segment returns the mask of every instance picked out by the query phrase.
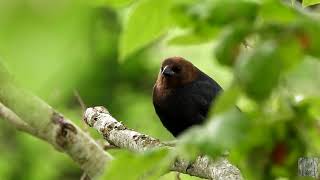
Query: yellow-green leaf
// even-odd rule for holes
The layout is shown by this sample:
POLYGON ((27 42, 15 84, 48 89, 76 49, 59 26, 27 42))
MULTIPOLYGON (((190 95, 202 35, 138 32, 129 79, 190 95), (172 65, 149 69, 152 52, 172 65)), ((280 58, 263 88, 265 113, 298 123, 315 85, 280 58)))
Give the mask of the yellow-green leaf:
POLYGON ((124 6, 128 5, 132 2, 134 1, 132 0, 98 0, 91 2, 94 3, 96 5, 103 6, 107 6, 113 8, 120 8, 124 6))
POLYGON ((171 0, 163 0, 159 1, 155 0, 140 0, 136 5, 131 11, 127 21, 125 23, 121 34, 119 47, 120 59, 122 60, 131 55, 140 49, 146 46, 161 36, 167 31, 170 26, 171 22, 170 13, 171 4, 171 0))
POLYGON ((302 3, 303 6, 305 7, 313 5, 318 4, 320 3, 320 0, 303 0, 302 3))
POLYGON ((137 180, 143 177, 147 179, 153 179, 164 171, 170 163, 166 157, 168 153, 168 149, 158 149, 156 150, 150 151, 142 153, 136 153, 125 151, 117 155, 116 159, 112 161, 110 165, 107 166, 107 170, 101 178, 106 180, 109 179, 137 180))

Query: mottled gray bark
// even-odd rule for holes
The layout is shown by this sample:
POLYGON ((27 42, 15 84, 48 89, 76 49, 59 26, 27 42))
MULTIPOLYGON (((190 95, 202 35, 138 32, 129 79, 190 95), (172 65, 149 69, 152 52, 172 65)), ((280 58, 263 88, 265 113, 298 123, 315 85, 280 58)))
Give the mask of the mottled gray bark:
POLYGON ((303 158, 299 158, 298 165, 298 171, 300 176, 303 176, 312 177, 316 179, 320 179, 320 170, 319 172, 320 166, 320 158, 312 157, 301 157, 303 158))
MULTIPOLYGON (((116 146, 134 151, 144 151, 148 149, 167 146, 165 144, 156 139, 149 136, 132 130, 127 128, 120 122, 113 118, 107 110, 103 107, 99 106, 99 107, 89 108, 85 111, 84 118, 85 122, 90 126, 98 130, 104 137, 108 142, 113 144, 116 146)), ((199 177, 210 179, 224 180, 227 179, 242 179, 241 173, 236 167, 231 164, 224 158, 220 158, 215 161, 210 160, 209 158, 204 156, 205 157, 199 157, 191 164, 183 159, 176 160, 172 166, 171 170, 180 172, 199 177)))

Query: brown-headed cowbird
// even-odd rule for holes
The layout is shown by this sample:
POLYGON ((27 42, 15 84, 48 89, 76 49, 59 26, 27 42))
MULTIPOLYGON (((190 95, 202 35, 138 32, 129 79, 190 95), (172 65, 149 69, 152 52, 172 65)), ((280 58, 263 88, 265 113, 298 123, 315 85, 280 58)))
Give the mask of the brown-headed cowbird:
POLYGON ((188 61, 181 57, 172 57, 163 61, 158 77, 153 89, 153 102, 155 110, 162 123, 174 136, 178 136, 182 132, 193 125, 200 124, 205 120, 209 109, 212 103, 222 89, 219 84, 188 61))

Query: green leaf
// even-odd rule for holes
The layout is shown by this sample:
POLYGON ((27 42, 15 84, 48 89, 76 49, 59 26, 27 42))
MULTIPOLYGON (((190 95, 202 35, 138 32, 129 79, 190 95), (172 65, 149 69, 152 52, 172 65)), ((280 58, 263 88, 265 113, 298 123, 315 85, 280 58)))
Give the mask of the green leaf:
POLYGON ((207 23, 213 25, 223 25, 231 23, 240 20, 250 21, 254 20, 257 14, 258 6, 257 2, 250 1, 246 0, 226 0, 222 1, 218 0, 207 0, 203 1, 187 1, 183 3, 183 1, 176 2, 173 11, 174 18, 178 24, 182 27, 192 26, 198 23, 207 23))
POLYGON ((317 59, 311 58, 305 58, 301 63, 290 71, 286 76, 286 87, 292 96, 296 97, 297 101, 299 101, 302 99, 312 97, 320 97, 320 90, 319 92, 320 86, 320 63, 317 59))
POLYGON ((303 0, 302 3, 303 6, 305 7, 313 5, 318 4, 320 3, 320 0, 303 0))
POLYGON ((310 102, 311 106, 310 104, 309 112, 307 113, 311 114, 309 115, 315 119, 320 119, 320 96, 318 96, 311 100, 313 102, 310 102))
POLYGON ((232 149, 240 147, 244 142, 248 140, 248 132, 252 126, 252 122, 247 119, 244 113, 241 112, 237 109, 232 107, 230 110, 223 113, 219 115, 215 116, 205 125, 206 129, 205 133, 208 133, 209 138, 206 139, 210 142, 207 142, 209 146, 204 149, 208 153, 216 149, 221 152, 232 149))
POLYGON ((103 6, 107 6, 113 8, 120 8, 125 6, 128 5, 134 1, 132 0, 95 0, 92 3, 96 4, 94 5, 103 6))
POLYGON ((318 35, 318 34, 320 30, 320 24, 318 20, 310 19, 305 19, 300 25, 303 29, 298 36, 302 46, 304 47, 308 54, 309 54, 315 57, 320 58, 320 38, 318 35))
POLYGON ((205 26, 198 27, 200 28, 195 29, 188 33, 171 38, 168 43, 170 45, 192 45, 204 43, 211 41, 212 41, 215 36, 216 36, 219 29, 217 28, 205 26))
POLYGON ((193 158, 197 155, 201 154, 205 154, 209 155, 214 158, 219 156, 227 150, 235 148, 241 148, 245 143, 248 139, 248 134, 251 127, 251 122, 246 118, 244 114, 237 109, 233 108, 232 109, 213 117, 208 123, 203 126, 190 129, 180 137, 178 148, 179 152, 184 152, 183 154, 189 156, 189 158, 193 158))
POLYGON ((123 30, 120 37, 119 51, 120 55, 120 61, 126 58, 134 53, 154 41, 165 33, 166 33, 171 24, 170 11, 171 5, 171 0, 164 0, 160 1, 152 0, 140 0, 132 10, 127 20, 124 25, 123 30))
POLYGON ((149 179, 153 179, 158 176, 165 171, 168 167, 170 163, 167 157, 168 149, 158 149, 156 150, 150 151, 143 153, 135 153, 126 151, 122 152, 117 156, 115 160, 112 161, 110 165, 107 166, 107 169, 101 179, 115 179, 136 180, 143 177, 149 179))
POLYGON ((268 23, 279 24, 283 24, 292 22, 296 21, 298 12, 292 7, 289 6, 279 1, 275 0, 267 0, 262 4, 259 16, 266 22, 268 23))
POLYGON ((256 2, 244 0, 226 0, 222 1, 218 0, 213 0, 212 2, 207 5, 211 8, 209 8, 208 22, 212 24, 215 24, 220 25, 232 23, 238 20, 244 20, 253 21, 257 15, 258 5, 256 2))
POLYGON ((280 45, 278 52, 279 50, 280 59, 278 59, 282 61, 283 67, 286 70, 288 70, 292 68, 300 62, 302 61, 303 57, 303 53, 300 45, 298 41, 291 36, 290 36, 281 44, 280 45))
POLYGON ((248 35, 250 31, 250 27, 249 23, 245 23, 241 22, 242 23, 237 23, 230 26, 225 29, 215 48, 215 55, 219 63, 223 64, 224 65, 229 65, 229 66, 233 65, 236 59, 240 52, 240 48, 241 44, 245 41, 246 36, 248 35))
POLYGON ((236 84, 234 84, 226 90, 220 95, 219 95, 217 100, 215 101, 214 105, 211 110, 209 117, 215 114, 217 114, 230 110, 230 109, 235 107, 237 101, 240 96, 240 92, 241 92, 239 88, 236 84))
POLYGON ((235 74, 241 87, 242 87, 248 96, 257 100, 263 100, 269 96, 272 90, 277 84, 279 78, 282 65, 281 59, 279 59, 279 53, 277 50, 277 45, 275 41, 266 41, 259 46, 251 52, 247 52, 242 54, 237 61, 236 65, 235 74))
POLYGON ((175 0, 171 11, 170 11, 174 21, 177 25, 183 28, 187 28, 196 24, 189 11, 190 7, 194 6, 195 3, 196 5, 196 1, 179 1, 175 0))

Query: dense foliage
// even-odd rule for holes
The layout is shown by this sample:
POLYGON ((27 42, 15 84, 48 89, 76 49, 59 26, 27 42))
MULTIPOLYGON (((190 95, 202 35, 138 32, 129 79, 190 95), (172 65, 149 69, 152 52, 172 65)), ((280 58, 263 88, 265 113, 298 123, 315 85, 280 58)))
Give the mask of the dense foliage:
MULTIPOLYGON (((320 85, 320 24, 318 11, 301 7, 296 1, 258 0, 207 0, 201 1, 185 0, 101 0, 86 2, 65 1, 49 2, 15 0, 0 2, 0 58, 6 63, 18 82, 44 99, 50 104, 81 124, 81 108, 73 91, 77 91, 87 106, 105 105, 116 118, 123 121, 129 127, 164 140, 173 139, 161 125, 154 112, 151 101, 151 90, 162 58, 174 55, 183 56, 218 81, 226 90, 220 97, 205 125, 193 128, 178 138, 178 145, 175 151, 155 151, 142 154, 135 154, 118 150, 112 151, 116 159, 106 171, 105 179, 135 179, 142 177, 157 179, 167 168, 177 154, 191 159, 200 154, 206 154, 214 158, 229 152, 228 158, 240 169, 246 179, 272 179, 283 177, 291 179, 297 176, 297 162, 299 157, 319 155, 320 85), (236 105, 242 112, 234 111, 236 105)), ((81 173, 72 162, 43 143, 24 134, 20 134, 1 121, 0 136, 0 179, 78 179, 81 173)), ((317 4, 319 0, 304 0, 301 5, 306 6, 317 4)), ((172 178, 170 175, 161 178, 172 178)))

